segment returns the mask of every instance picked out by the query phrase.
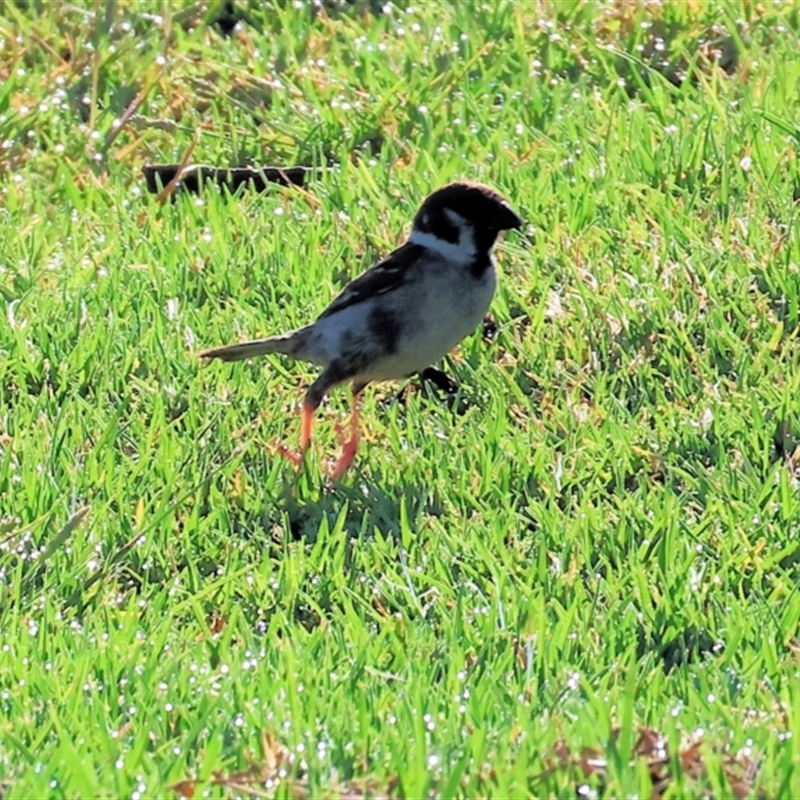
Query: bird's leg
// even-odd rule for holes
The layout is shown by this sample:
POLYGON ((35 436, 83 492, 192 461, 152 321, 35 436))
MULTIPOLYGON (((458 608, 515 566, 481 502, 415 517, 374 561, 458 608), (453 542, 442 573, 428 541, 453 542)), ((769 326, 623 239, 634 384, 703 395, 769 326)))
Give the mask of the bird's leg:
POLYGON ((300 445, 301 451, 305 452, 310 445, 316 407, 306 398, 303 403, 301 411, 301 428, 300 445))
POLYGON ((277 442, 277 452, 298 467, 302 465, 305 452, 310 445, 316 406, 306 396, 301 408, 301 421, 300 450, 298 451, 292 449, 282 442, 277 442))
POLYGON ((353 463, 358 447, 360 436, 359 428, 360 422, 360 391, 354 389, 351 401, 351 412, 349 424, 349 440, 345 435, 340 425, 336 426, 338 436, 342 451, 330 475, 330 481, 335 482, 342 476, 353 463))

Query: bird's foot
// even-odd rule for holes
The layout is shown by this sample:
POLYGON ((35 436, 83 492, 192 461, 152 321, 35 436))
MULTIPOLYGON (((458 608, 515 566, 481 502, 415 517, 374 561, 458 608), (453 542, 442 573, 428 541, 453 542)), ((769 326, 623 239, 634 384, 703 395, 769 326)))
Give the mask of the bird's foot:
POLYGON ((308 403, 304 403, 301 412, 301 424, 300 447, 299 451, 291 448, 283 442, 279 440, 275 443, 275 448, 277 453, 288 460, 298 469, 302 468, 305 453, 310 446, 314 415, 314 410, 308 403))
POLYGON ((337 422, 335 428, 337 439, 342 449, 340 455, 329 476, 329 482, 333 483, 339 480, 350 467, 355 459, 357 452, 359 443, 358 416, 356 412, 355 419, 351 416, 350 430, 348 438, 343 426, 337 422))
POLYGON ((305 450, 299 451, 291 448, 282 441, 279 440, 274 443, 275 450, 278 454, 289 461, 298 469, 302 466, 304 458, 305 450))
POLYGON ((331 484, 337 482, 345 473, 350 467, 355 459, 358 446, 358 440, 350 440, 342 444, 342 451, 332 470, 329 475, 329 481, 331 484))

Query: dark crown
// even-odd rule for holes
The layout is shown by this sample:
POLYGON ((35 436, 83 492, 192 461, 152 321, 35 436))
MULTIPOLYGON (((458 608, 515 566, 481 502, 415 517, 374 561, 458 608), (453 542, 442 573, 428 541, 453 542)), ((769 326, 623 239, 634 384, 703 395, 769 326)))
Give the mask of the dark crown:
POLYGON ((478 248, 488 250, 493 246, 499 232, 504 230, 521 228, 523 223, 501 195, 489 187, 476 183, 463 181, 452 183, 435 191, 426 198, 415 217, 413 225, 414 229, 431 233, 447 241, 458 242, 460 233, 458 227, 445 211, 450 209, 472 225, 475 235, 475 242, 478 248))

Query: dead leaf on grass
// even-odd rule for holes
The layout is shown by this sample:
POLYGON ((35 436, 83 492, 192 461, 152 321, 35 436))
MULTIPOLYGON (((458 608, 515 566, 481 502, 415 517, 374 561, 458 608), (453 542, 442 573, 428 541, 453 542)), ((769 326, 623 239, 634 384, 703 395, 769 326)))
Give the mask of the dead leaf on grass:
MULTIPOLYGON (((654 728, 639 728, 637 739, 632 749, 631 762, 645 761, 652 786, 652 800, 659 800, 665 796, 675 780, 666 737, 654 728)), ((539 776, 539 780, 547 778, 558 770, 570 769, 579 770, 583 778, 595 777, 603 783, 607 777, 608 761, 600 748, 584 747, 576 753, 561 739, 553 749, 549 768, 539 776)), ((735 755, 724 755, 722 762, 722 770, 734 797, 741 800, 752 793, 758 773, 758 762, 748 753, 740 752, 735 755)), ((703 752, 719 752, 722 747, 698 738, 679 749, 678 759, 683 777, 693 782, 703 782, 707 780, 709 772, 703 752)), ((618 727, 612 734, 612 742, 618 742, 620 731, 618 727)))
MULTIPOLYGON (((222 787, 237 795, 259 798, 274 798, 280 785, 288 786, 290 796, 296 800, 305 800, 312 797, 308 781, 303 774, 292 776, 295 758, 289 749, 270 730, 262 733, 260 759, 252 762, 243 769, 231 772, 216 769, 207 783, 222 787)), ((332 785, 324 796, 337 800, 394 800, 400 779, 394 776, 386 780, 365 778, 332 785)), ((167 787, 180 798, 191 800, 195 797, 199 785, 207 782, 199 779, 186 778, 167 787)))

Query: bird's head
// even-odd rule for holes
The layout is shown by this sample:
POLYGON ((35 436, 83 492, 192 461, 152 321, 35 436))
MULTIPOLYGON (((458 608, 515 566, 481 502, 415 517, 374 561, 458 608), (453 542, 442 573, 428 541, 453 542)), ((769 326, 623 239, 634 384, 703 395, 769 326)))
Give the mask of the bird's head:
POLYGON ((454 182, 433 192, 425 200, 415 216, 410 240, 438 251, 454 260, 472 261, 477 258, 481 259, 491 251, 501 231, 521 228, 523 222, 502 196, 489 187, 474 182, 454 182))

